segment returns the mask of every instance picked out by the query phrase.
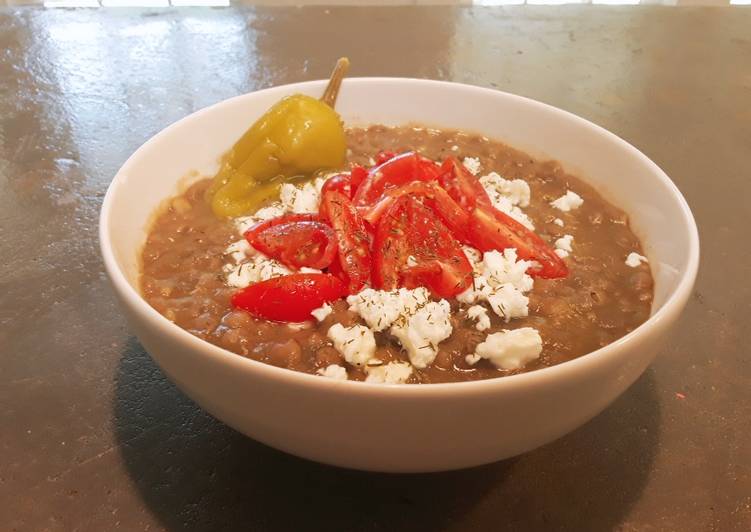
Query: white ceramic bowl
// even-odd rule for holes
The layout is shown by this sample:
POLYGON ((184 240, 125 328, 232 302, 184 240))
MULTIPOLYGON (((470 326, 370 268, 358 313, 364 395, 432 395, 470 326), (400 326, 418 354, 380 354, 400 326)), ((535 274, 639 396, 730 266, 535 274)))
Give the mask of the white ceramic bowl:
POLYGON ((560 160, 565 167, 597 187, 606 197, 629 213, 633 228, 642 240, 656 281, 652 318, 627 336, 595 352, 563 364, 518 376, 464 383, 389 386, 334 380, 282 369, 244 358, 196 338, 164 318, 139 296, 138 259, 151 216, 162 201, 176 193, 192 170, 209 175, 217 168, 218 158, 262 112, 284 95, 299 92, 320 96, 324 80, 283 86, 235 97, 197 112, 168 127, 141 146, 118 171, 104 199, 100 221, 101 248, 107 272, 124 311, 137 337, 168 376, 204 409, 236 429, 268 445, 311 460, 357 469, 394 472, 421 472, 456 469, 492 462, 534 449, 572 431, 603 410, 639 376, 655 356, 688 300, 697 272, 699 253, 697 226, 684 199, 665 173, 634 147, 600 127, 564 111, 519 96, 460 84, 412 79, 364 78, 346 80, 336 106, 347 124, 420 124, 478 132, 536 155, 560 160))

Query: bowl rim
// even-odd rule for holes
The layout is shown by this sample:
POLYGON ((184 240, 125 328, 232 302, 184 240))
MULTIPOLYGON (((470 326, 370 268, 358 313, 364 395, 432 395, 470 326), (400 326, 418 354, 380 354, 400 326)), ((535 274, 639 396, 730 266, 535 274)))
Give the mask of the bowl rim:
POLYGON ((106 270, 114 289, 131 307, 158 328, 161 334, 171 336, 194 351, 239 371, 257 373, 258 377, 350 395, 382 395, 390 397, 417 396, 429 397, 446 393, 482 394, 520 388, 544 386, 553 381, 560 381, 579 373, 592 371, 618 357, 620 352, 656 330, 666 321, 669 323, 678 317, 692 290, 698 271, 700 251, 698 229, 689 205, 677 187, 661 168, 634 146, 608 130, 573 113, 533 99, 503 91, 455 82, 403 77, 358 77, 345 79, 344 85, 375 84, 411 84, 431 88, 443 88, 510 99, 516 103, 532 106, 592 130, 637 158, 658 179, 663 183, 678 202, 689 241, 688 261, 677 285, 661 307, 637 328, 604 347, 559 364, 524 373, 480 380, 412 385, 372 383, 348 380, 337 380, 274 366, 242 356, 197 337, 170 321, 147 303, 140 293, 127 280, 115 257, 110 237, 111 211, 120 183, 141 155, 148 150, 154 141, 187 123, 218 108, 260 93, 303 91, 314 89, 324 85, 328 80, 305 81, 271 87, 228 98, 196 111, 167 126, 144 142, 120 167, 108 187, 100 210, 99 223, 100 248, 106 270))

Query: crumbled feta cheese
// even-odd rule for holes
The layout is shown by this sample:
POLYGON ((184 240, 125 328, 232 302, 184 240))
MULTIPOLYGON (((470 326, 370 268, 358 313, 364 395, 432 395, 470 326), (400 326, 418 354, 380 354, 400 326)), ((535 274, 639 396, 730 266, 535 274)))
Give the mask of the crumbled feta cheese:
POLYGON ((491 201, 497 196, 505 196, 511 201, 512 205, 518 206, 523 208, 529 206, 531 197, 531 191, 527 182, 521 179, 507 180, 495 172, 480 177, 480 182, 491 197, 491 201))
POLYGON ((258 252, 251 260, 234 265, 228 264, 224 266, 227 284, 234 287, 243 288, 253 283, 267 280, 273 278, 291 274, 292 272, 281 263, 258 252))
POLYGON ((531 262, 518 259, 517 251, 513 248, 508 248, 501 252, 494 250, 486 252, 483 256, 483 274, 488 280, 491 285, 496 286, 509 283, 522 292, 526 292, 532 289, 534 282, 532 278, 526 272, 531 266, 531 262))
POLYGON ((234 223, 239 233, 243 234, 259 222, 264 221, 281 216, 286 212, 282 205, 277 202, 260 209, 253 214, 249 216, 238 217, 234 219, 234 223))
POLYGON ((325 183, 329 178, 339 174, 341 172, 330 172, 321 177, 316 178, 313 183, 316 191, 319 195, 319 201, 320 199, 320 195, 323 187, 325 183))
POLYGON ((410 255, 408 257, 406 262, 407 266, 412 267, 417 266, 418 263, 416 258, 414 256, 410 255))
POLYGON ((638 267, 642 263, 648 263, 648 258, 635 252, 631 252, 627 257, 625 261, 625 264, 632 268, 638 267))
POLYGON ((482 253, 478 250, 472 247, 463 244, 462 248, 466 256, 473 268, 480 262, 482 261, 482 253))
MULTIPOLYGON (((537 330, 529 327, 525 327, 514 330, 507 330, 487 335, 485 340, 476 347, 473 360, 478 361, 478 357, 490 360, 496 367, 507 370, 520 368, 529 362, 538 358, 542 350, 542 340, 537 330)), ((469 356, 466 361, 471 364, 469 356)))
POLYGON ((344 358, 346 362, 354 366, 362 366, 368 363, 373 357, 375 353, 376 347, 375 339, 372 331, 368 328, 362 325, 354 325, 350 327, 344 327, 341 323, 336 323, 329 328, 327 335, 332 342, 336 350, 340 352, 344 358))
POLYGON ((505 179, 495 172, 492 172, 479 178, 480 182, 486 191, 494 207, 510 216, 524 225, 531 230, 535 230, 531 219, 520 209, 529 206, 531 195, 530 187, 525 181, 520 179, 510 180, 505 179))
POLYGON ((225 254, 230 256, 235 263, 243 261, 246 257, 254 252, 254 249, 249 243, 246 239, 241 239, 229 245, 225 250, 225 254))
POLYGON ((405 383, 412 374, 412 367, 409 363, 403 362, 391 362, 387 364, 379 366, 367 366, 365 369, 367 373, 366 382, 374 383, 397 384, 405 383))
POLYGON ((305 267, 304 266, 299 268, 298 272, 300 273, 311 274, 318 274, 322 273, 322 270, 313 268, 305 267))
POLYGON ((322 306, 311 311, 311 315, 319 322, 323 321, 325 318, 331 314, 333 309, 328 303, 324 303, 322 306))
POLYGON ((557 239, 554 244, 555 248, 554 252, 560 257, 563 258, 567 257, 572 252, 572 248, 573 236, 567 234, 562 237, 557 239))
POLYGON ((453 145, 451 148, 452 151, 457 152, 458 152, 460 148, 459 147, 458 145, 453 145))
POLYGON ((391 334, 397 338, 406 351, 413 366, 417 368, 425 368, 433 362, 437 354, 437 347, 439 343, 449 337, 452 332, 450 317, 451 310, 448 301, 442 300, 438 302, 429 302, 410 316, 393 324, 390 329, 391 334))
POLYGON ((386 329, 401 316, 410 315, 429 302, 429 291, 422 286, 412 290, 402 288, 390 291, 383 291, 367 288, 357 294, 348 296, 347 301, 350 310, 359 314, 369 327, 375 331, 382 331, 386 329))
POLYGON ((348 378, 347 372, 345 368, 337 364, 332 364, 324 368, 318 369, 316 373, 322 376, 338 380, 347 380, 348 378))
POLYGON ((564 212, 567 212, 575 209, 579 207, 583 204, 583 199, 577 194, 572 191, 568 190, 566 194, 551 202, 552 206, 564 212))
POLYGON ((479 158, 469 157, 465 157, 462 162, 463 166, 473 175, 477 175, 480 171, 481 165, 479 158))
POLYGON ((473 305, 467 309, 467 317, 476 321, 475 328, 479 331, 483 331, 488 329, 491 325, 490 319, 486 308, 480 305, 473 305))
POLYGON ((492 309, 498 316, 503 317, 507 323, 510 319, 524 317, 528 316, 528 310, 529 298, 511 284, 504 284, 499 287, 487 295, 487 301, 490 305, 492 309))
POLYGON ((317 213, 319 208, 320 194, 315 184, 311 183, 305 183, 300 189, 291 183, 286 183, 282 185, 280 193, 280 200, 285 211, 296 213, 317 213))
POLYGON ((559 226, 562 227, 564 226, 564 222, 563 220, 559 218, 555 218, 553 222, 554 224, 559 226))
POLYGON ((474 273, 473 286, 457 296, 457 300, 463 303, 471 305, 481 301, 487 301, 495 313, 507 321, 513 318, 528 316, 528 299, 524 294, 533 288, 534 281, 526 272, 532 265, 531 261, 517 260, 516 249, 508 248, 502 253, 494 250, 485 253, 482 262, 474 264, 474 273))
POLYGON ((471 366, 475 365, 475 364, 481 360, 482 360, 482 357, 478 355, 475 354, 465 355, 465 361, 471 366))

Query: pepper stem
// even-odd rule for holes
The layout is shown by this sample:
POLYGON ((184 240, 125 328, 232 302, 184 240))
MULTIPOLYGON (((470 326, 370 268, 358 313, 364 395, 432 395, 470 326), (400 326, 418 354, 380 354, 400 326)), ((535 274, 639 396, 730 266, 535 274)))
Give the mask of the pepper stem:
POLYGON ((343 57, 339 58, 332 72, 327 86, 321 98, 323 102, 334 108, 341 85, 343 79, 348 71, 350 65, 349 58, 343 57))

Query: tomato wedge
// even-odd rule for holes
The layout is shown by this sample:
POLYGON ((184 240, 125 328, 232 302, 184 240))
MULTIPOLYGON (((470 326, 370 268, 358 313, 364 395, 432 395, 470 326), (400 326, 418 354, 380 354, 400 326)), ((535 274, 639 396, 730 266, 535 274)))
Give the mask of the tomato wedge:
POLYGON ((299 322, 311 319, 310 312, 326 303, 343 297, 346 292, 344 284, 334 276, 326 274, 293 274, 267 280, 253 284, 239 291, 232 296, 231 302, 234 307, 242 309, 259 318, 275 321, 286 322, 299 322))
POLYGON ((506 214, 496 209, 478 206, 471 213, 468 228, 468 237, 471 245, 482 251, 497 250, 502 250, 506 248, 515 248, 519 257, 526 260, 536 261, 541 267, 529 271, 531 275, 543 278, 560 278, 568 275, 568 268, 566 264, 542 238, 506 214))
POLYGON ((321 190, 322 195, 330 191, 337 191, 345 195, 350 199, 354 196, 356 190, 368 174, 367 170, 361 166, 353 164, 351 172, 333 175, 326 180, 321 190))
POLYGON ((343 194, 335 190, 325 193, 322 200, 321 212, 327 217, 335 231, 338 243, 340 265, 349 280, 348 287, 350 293, 357 293, 363 288, 370 278, 371 263, 370 248, 370 236, 363 220, 349 199, 343 194))
POLYGON ((488 207, 493 206, 487 193, 477 177, 473 175, 454 157, 449 157, 442 163, 441 168, 442 173, 439 175, 438 180, 441 185, 455 202, 459 204, 463 209, 469 212, 477 205, 488 207))
POLYGON ((319 220, 314 219, 313 215, 288 215, 266 221, 251 228, 245 233, 245 237, 252 246, 266 255, 277 260, 290 267, 298 269, 304 267, 320 269, 328 267, 335 258, 337 251, 337 240, 335 232, 331 227, 319 220))
POLYGON ((446 227, 431 210, 410 195, 401 195, 381 218, 377 226, 374 247, 374 260, 373 281, 376 288, 389 290, 402 286, 413 288, 417 286, 427 286, 437 297, 452 297, 466 290, 472 283, 472 267, 459 244, 451 235, 446 227))
POLYGON ((380 199, 386 190, 400 186, 413 181, 431 181, 437 179, 441 171, 439 166, 434 162, 414 152, 407 152, 396 156, 369 170, 367 178, 362 182, 353 198, 354 205, 360 210, 365 210, 380 199))
POLYGON ((434 182, 422 182, 416 181, 400 187, 388 190, 381 200, 368 209, 363 218, 375 227, 380 218, 399 197, 408 196, 420 198, 425 205, 431 208, 456 238, 463 242, 467 243, 467 228, 469 221, 469 216, 447 193, 444 189, 434 182))

